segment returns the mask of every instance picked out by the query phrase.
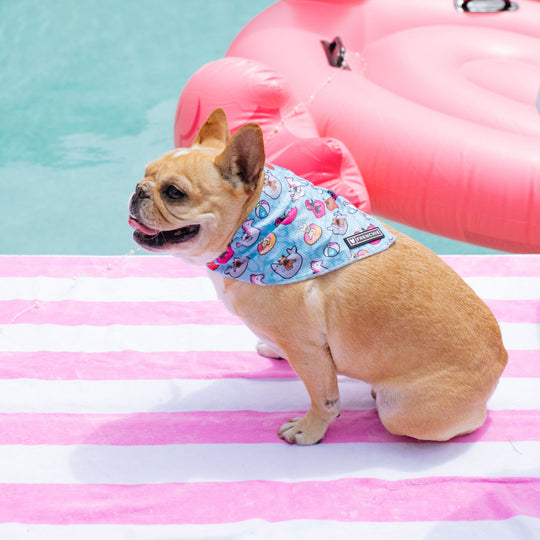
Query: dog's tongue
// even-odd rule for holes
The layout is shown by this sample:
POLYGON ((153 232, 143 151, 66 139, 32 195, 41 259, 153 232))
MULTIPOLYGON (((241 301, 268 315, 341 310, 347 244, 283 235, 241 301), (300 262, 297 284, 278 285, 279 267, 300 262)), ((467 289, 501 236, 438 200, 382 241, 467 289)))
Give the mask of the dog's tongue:
POLYGON ((149 228, 145 226, 139 222, 134 218, 131 215, 129 218, 129 225, 134 229, 142 232, 147 235, 151 236, 155 236, 160 232, 149 228))

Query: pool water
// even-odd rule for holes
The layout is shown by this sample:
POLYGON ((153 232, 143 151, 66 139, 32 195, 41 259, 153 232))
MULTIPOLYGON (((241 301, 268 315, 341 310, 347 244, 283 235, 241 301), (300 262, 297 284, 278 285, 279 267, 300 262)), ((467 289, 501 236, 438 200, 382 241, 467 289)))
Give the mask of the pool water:
MULTIPOLYGON (((145 164, 172 148, 174 114, 179 95, 190 76, 205 63, 223 56, 235 35, 254 16, 273 2, 268 0, 95 0, 91 2, 19 0, 0 2, 0 200, 2 204, 0 254, 59 254, 116 255, 144 252, 133 243, 127 220, 127 200, 136 183, 142 176, 145 164)), ((452 241, 396 225, 438 253, 486 253, 490 250, 452 241)))

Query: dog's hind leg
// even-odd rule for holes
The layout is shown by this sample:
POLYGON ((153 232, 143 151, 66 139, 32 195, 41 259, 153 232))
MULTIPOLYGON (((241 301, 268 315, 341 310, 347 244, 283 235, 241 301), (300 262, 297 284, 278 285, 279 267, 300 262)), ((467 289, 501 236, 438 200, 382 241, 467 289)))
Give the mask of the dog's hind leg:
POLYGON ((380 419, 387 430, 396 435, 404 435, 421 440, 436 441, 443 441, 472 432, 479 428, 485 421, 487 414, 486 404, 482 402, 473 403, 457 399, 443 399, 435 400, 419 392, 415 395, 411 395, 401 389, 378 388, 376 401, 380 419))
POLYGON ((283 356, 279 353, 275 352, 272 348, 260 340, 257 344, 257 351, 259 355, 268 358, 283 360, 283 356))

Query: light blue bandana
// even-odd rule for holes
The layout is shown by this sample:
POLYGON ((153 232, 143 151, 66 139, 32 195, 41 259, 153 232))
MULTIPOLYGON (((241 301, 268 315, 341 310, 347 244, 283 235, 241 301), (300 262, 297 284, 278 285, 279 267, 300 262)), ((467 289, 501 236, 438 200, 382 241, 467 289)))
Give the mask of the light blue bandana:
POLYGON ((274 285, 302 281, 344 266, 358 260, 385 250, 394 242, 395 237, 388 232, 381 223, 358 209, 346 199, 328 190, 315 186, 286 169, 270 165, 266 165, 264 184, 260 199, 255 208, 235 235, 227 251, 214 261, 208 264, 209 268, 226 276, 261 285, 274 285))

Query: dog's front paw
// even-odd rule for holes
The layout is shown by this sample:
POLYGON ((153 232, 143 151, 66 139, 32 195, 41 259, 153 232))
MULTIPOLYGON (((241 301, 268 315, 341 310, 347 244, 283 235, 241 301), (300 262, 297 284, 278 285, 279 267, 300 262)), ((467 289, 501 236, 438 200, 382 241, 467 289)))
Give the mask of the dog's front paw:
POLYGON ((311 421, 307 418, 309 414, 302 418, 296 418, 288 420, 278 431, 279 437, 292 444, 307 445, 311 445, 316 444, 322 441, 328 425, 322 421, 316 422, 311 421))

